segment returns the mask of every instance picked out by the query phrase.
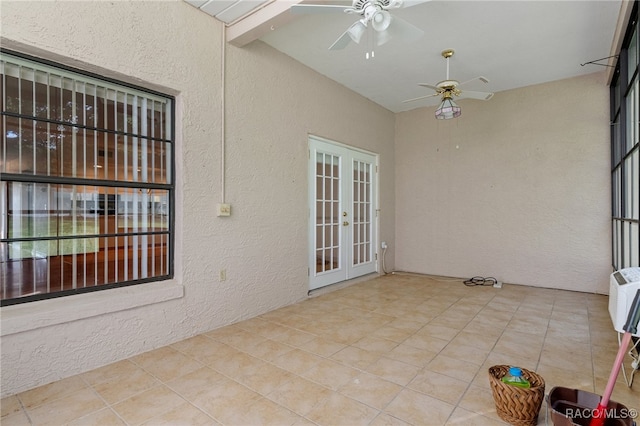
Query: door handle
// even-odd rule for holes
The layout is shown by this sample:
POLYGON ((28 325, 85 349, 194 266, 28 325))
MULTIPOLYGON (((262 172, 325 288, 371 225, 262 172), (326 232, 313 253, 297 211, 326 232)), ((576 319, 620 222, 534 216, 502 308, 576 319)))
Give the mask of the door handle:
POLYGON ((343 226, 348 226, 349 224, 349 222, 348 221, 344 221, 343 224, 343 226))

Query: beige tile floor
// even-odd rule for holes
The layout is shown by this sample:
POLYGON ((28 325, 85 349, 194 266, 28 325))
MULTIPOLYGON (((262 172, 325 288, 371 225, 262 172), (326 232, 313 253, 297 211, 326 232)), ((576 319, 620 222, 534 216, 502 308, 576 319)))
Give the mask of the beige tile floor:
MULTIPOLYGON (((3 399, 1 425, 315 425, 488 425, 505 424, 497 417, 488 381, 488 367, 498 364, 518 365, 537 372, 545 379, 547 392, 554 386, 565 386, 602 394, 617 351, 617 339, 608 314, 606 296, 511 285, 498 289, 491 287, 465 287, 461 281, 405 274, 388 275, 331 292, 119 362, 3 399)), ((631 390, 619 377, 612 399, 635 409, 640 408, 640 378, 631 390)), ((543 403, 538 424, 551 424, 543 403)))

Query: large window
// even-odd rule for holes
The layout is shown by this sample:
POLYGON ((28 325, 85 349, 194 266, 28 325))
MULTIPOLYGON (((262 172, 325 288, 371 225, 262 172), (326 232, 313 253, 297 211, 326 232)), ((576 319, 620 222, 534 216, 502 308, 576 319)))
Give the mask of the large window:
POLYGON ((114 287, 167 279, 173 277, 174 131, 174 101, 172 97, 3 51, 0 57, 1 140, 0 151, 0 274, 2 306, 114 287))
POLYGON ((639 100, 640 94, 638 61, 640 56, 638 21, 638 3, 635 2, 626 36, 619 57, 611 87, 612 149, 612 204, 613 266, 616 270, 633 266, 640 266, 640 146, 639 139, 640 135, 639 100))

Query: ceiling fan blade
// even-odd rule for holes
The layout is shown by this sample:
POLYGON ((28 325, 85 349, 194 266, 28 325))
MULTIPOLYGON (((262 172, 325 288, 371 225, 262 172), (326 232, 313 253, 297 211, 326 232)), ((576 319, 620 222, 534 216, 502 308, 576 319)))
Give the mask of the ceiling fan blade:
POLYGON ((378 46, 385 43, 392 38, 399 38, 407 42, 415 41, 422 37, 424 33, 421 29, 400 18, 391 15, 391 22, 386 30, 378 32, 378 46))
POLYGON ((333 5, 311 4, 296 4, 291 6, 290 11, 295 14, 305 14, 328 13, 341 13, 347 11, 356 11, 352 6, 333 5))
POLYGON ((350 26, 329 48, 329 50, 337 50, 344 49, 352 40, 357 43, 359 43, 363 34, 367 27, 359 20, 350 26))
POLYGON ((472 82, 478 80, 486 84, 487 83, 489 83, 489 80, 486 78, 482 76, 479 76, 472 79, 471 79, 459 84, 459 86, 472 82))
POLYGON ((352 40, 349 34, 349 32, 347 29, 329 48, 329 50, 340 50, 345 48, 352 40))
POLYGON ((438 87, 434 85, 426 84, 417 84, 420 86, 432 89, 436 91, 440 91, 441 89, 438 87))
POLYGON ((375 34, 376 44, 377 46, 381 46, 388 42, 392 37, 391 33, 387 30, 380 31, 376 31, 375 34))
MULTIPOLYGON (((394 6, 397 7, 408 8, 417 5, 431 1, 432 0, 404 0, 400 1, 401 5, 399 6, 394 6)), ((393 4, 395 0, 391 0, 391 4, 393 4)))
POLYGON ((388 5, 386 6, 382 6, 383 10, 388 10, 402 8, 407 8, 423 3, 427 2, 432 0, 390 0, 388 5))
POLYGON ((432 97, 437 96, 440 94, 438 93, 434 93, 436 94, 427 95, 415 98, 402 101, 402 103, 406 103, 415 101, 432 97))
POLYGON ((461 92, 461 95, 456 98, 461 99, 468 98, 482 100, 488 100, 492 98, 494 94, 492 93, 487 92, 467 91, 466 90, 461 92))

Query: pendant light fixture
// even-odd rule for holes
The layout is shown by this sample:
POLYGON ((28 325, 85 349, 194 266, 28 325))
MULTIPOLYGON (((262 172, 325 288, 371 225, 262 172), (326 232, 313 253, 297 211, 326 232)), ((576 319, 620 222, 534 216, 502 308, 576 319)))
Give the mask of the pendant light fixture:
POLYGON ((438 119, 450 119, 459 117, 461 114, 461 109, 453 100, 450 92, 445 92, 441 103, 438 107, 435 112, 435 117, 438 119))

